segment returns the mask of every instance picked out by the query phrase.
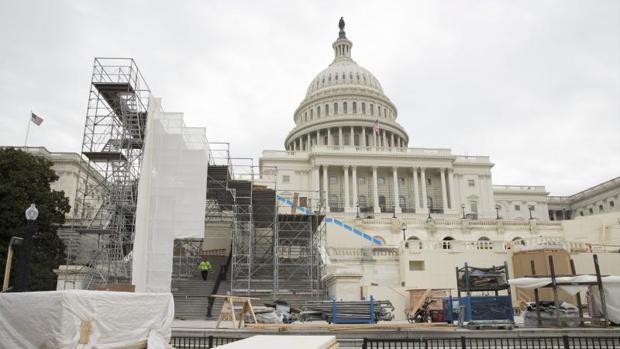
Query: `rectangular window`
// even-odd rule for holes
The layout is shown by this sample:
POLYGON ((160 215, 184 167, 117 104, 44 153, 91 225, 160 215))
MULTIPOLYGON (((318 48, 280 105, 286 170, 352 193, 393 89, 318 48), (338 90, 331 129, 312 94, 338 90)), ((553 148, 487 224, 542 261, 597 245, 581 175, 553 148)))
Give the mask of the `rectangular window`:
POLYGON ((520 211, 520 205, 515 205, 514 207, 515 211, 520 211))
POLYGON ((477 205, 477 201, 470 201, 470 212, 473 213, 477 213, 478 211, 477 205))
POLYGON ((405 178, 401 177, 399 177, 399 181, 400 185, 405 185, 405 178))
POLYGON ((593 214, 593 209, 591 208, 589 208, 589 214, 593 214))
POLYGON ((599 205, 599 212, 602 212, 604 208, 603 209, 603 205, 599 205))
POLYGON ((468 186, 471 187, 475 187, 475 181, 476 180, 470 179, 468 181, 468 186))
POLYGON ((384 185, 385 183, 385 178, 383 177, 378 177, 377 181, 378 183, 378 185, 384 185))
POLYGON ((423 260, 410 260, 409 263, 409 270, 412 271, 424 271, 425 269, 425 264, 423 260))
POLYGON ((329 179, 329 183, 332 184, 337 184, 338 182, 338 178, 335 176, 330 176, 329 179))
POLYGON ((290 176, 288 175, 283 175, 282 178, 282 182, 285 183, 289 183, 290 181, 290 176))
POLYGON ((431 178, 426 178, 427 185, 431 185, 431 178))
POLYGON ((614 201, 610 201, 609 204, 610 207, 614 207, 615 205, 614 201))
POLYGON ((364 177, 360 177, 358 178, 358 182, 361 186, 362 185, 366 184, 366 178, 364 177))

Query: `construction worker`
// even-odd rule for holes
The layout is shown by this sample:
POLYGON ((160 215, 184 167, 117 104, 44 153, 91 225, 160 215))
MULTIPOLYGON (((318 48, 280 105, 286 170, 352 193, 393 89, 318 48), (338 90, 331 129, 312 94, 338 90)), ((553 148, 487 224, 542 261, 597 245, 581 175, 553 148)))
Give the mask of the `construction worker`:
POLYGON ((206 281, 207 279, 208 273, 212 268, 211 264, 207 259, 203 259, 198 266, 198 268, 201 272, 202 279, 206 281))

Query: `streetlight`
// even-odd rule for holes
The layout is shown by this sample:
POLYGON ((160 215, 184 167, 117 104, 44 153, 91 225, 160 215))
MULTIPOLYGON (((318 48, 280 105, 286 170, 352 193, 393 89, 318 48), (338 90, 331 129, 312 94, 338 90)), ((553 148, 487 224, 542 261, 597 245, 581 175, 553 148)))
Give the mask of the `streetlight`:
POLYGON ((529 213, 529 219, 531 220, 533 219, 532 212, 534 210, 534 206, 533 205, 529 205, 528 207, 529 213))
POLYGON ((36 229, 35 222, 39 213, 34 203, 32 203, 29 208, 25 210, 25 215, 28 222, 24 239, 23 247, 18 260, 18 277, 16 281, 16 291, 26 291, 28 287, 30 266, 30 260, 32 252, 33 240, 33 236, 36 229))
POLYGON ((359 210, 359 201, 357 201, 356 204, 356 219, 360 219, 359 210))
POLYGON ((496 210, 496 219, 498 220, 502 218, 499 215, 499 211, 501 207, 499 204, 496 204, 495 208, 496 210))
POLYGON ((392 208, 393 206, 393 217, 391 218, 397 218, 396 215, 395 211, 395 207, 393 204, 392 208))
POLYGON ((465 203, 461 204, 462 214, 462 219, 465 219, 465 204, 463 204, 465 203))
POLYGON ((14 250, 13 246, 20 246, 23 242, 23 238, 12 236, 8 248, 7 258, 5 268, 4 278, 3 282, 2 291, 3 292, 7 291, 9 287, 9 282, 12 263, 13 252, 14 250))
POLYGON ((406 241, 406 234, 407 224, 408 223, 404 222, 401 224, 401 228, 403 235, 403 241, 406 241))
POLYGON ((426 220, 426 223, 430 223, 429 224, 433 222, 433 220, 431 216, 430 207, 429 209, 428 216, 426 220))

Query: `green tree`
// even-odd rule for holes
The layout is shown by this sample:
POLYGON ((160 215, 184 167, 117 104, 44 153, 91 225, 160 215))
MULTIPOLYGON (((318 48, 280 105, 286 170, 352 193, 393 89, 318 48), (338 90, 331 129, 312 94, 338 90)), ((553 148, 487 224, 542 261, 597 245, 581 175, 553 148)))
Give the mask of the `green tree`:
MULTIPOLYGON (((5 263, 8 244, 12 235, 24 237, 27 222, 24 213, 31 203, 35 203, 39 212, 36 222, 37 230, 34 236, 28 289, 33 291, 38 290, 54 290, 56 286, 56 277, 52 270, 64 263, 64 244, 57 234, 57 228, 65 222, 65 216, 70 210, 69 201, 64 192, 52 190, 50 184, 59 178, 52 169, 52 163, 43 157, 34 156, 28 153, 11 148, 0 149, 0 252, 5 263)), ((14 285, 14 281, 16 277, 16 261, 14 259, 10 285, 14 285)), ((4 273, 4 264, 0 271, 4 273)), ((17 249, 16 256, 20 253, 17 249)))

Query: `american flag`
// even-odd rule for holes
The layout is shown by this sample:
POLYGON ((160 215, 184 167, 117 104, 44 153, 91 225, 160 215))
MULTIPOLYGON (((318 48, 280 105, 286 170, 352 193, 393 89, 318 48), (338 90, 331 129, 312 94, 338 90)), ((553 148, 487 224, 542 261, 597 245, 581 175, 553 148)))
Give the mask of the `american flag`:
POLYGON ((38 126, 41 125, 44 120, 44 119, 31 112, 31 121, 38 126))
POLYGON ((372 129, 374 134, 375 133, 379 133, 380 127, 378 118, 373 124, 372 129))

